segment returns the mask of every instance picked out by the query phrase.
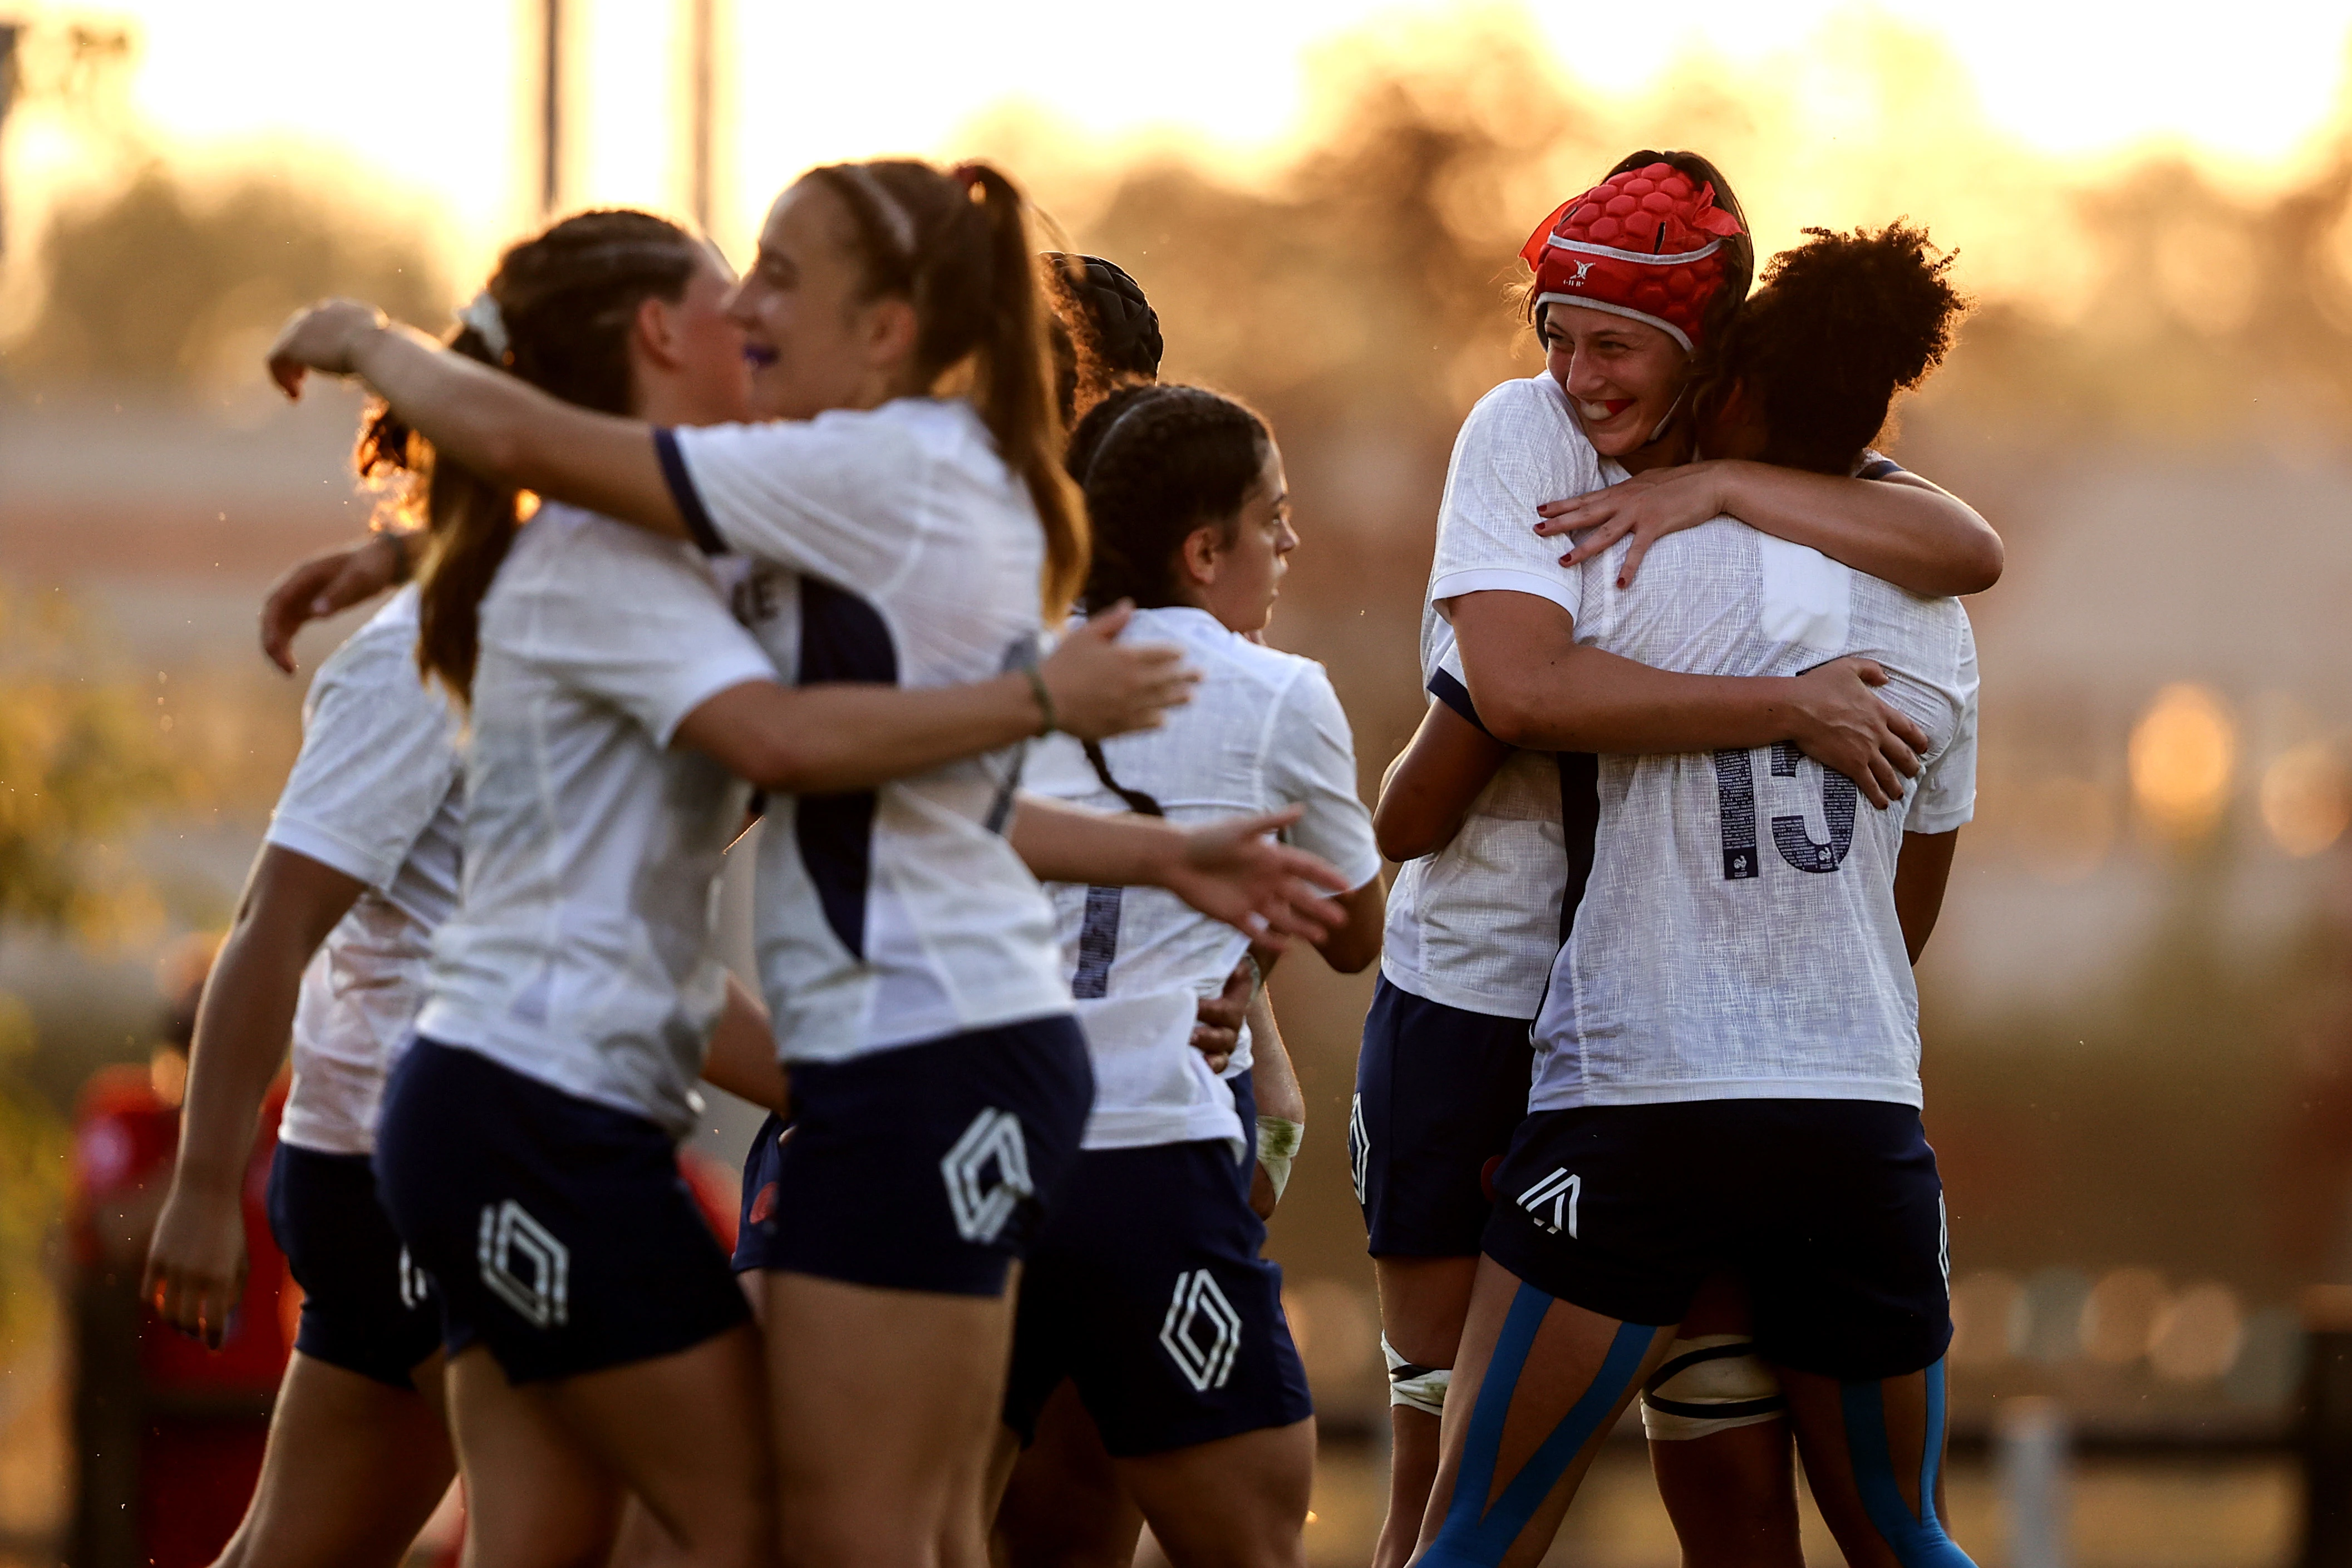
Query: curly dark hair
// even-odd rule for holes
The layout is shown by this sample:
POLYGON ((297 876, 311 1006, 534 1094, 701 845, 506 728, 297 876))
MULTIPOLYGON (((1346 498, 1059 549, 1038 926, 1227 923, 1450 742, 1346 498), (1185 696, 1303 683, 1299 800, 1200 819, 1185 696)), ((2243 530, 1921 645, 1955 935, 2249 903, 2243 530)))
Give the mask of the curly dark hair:
POLYGON ((1941 362, 1969 302, 1948 279, 1956 256, 1935 247, 1925 228, 1898 220, 1879 230, 1808 228, 1806 243, 1771 257, 1759 287, 1706 350, 1697 374, 1693 407, 1704 430, 1738 386, 1754 401, 1769 434, 1763 460, 1792 468, 1844 476, 1884 430, 1895 393, 1916 387, 1941 362))
POLYGON ((1172 565, 1184 538, 1202 524, 1233 518, 1264 468, 1272 437, 1263 419, 1241 402, 1202 388, 1179 383, 1123 387, 1094 405, 1080 422, 1070 444, 1066 465, 1084 491, 1096 548, 1081 601, 1091 612, 1126 598, 1148 609, 1176 602, 1172 565))

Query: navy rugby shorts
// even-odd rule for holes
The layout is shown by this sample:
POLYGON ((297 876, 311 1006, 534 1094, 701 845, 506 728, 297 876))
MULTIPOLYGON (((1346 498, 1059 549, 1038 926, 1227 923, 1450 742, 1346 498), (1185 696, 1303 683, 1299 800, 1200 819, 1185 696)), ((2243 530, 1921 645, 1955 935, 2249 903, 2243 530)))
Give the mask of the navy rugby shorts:
POLYGON ((688 1350, 748 1320, 749 1309, 677 1165, 675 1140, 650 1119, 571 1095, 472 1051, 420 1038, 395 1070, 386 1091, 374 1167, 384 1204, 414 1261, 432 1277, 443 1304, 445 1343, 452 1355, 482 1343, 515 1384, 566 1377, 688 1350))
POLYGON ((441 1316, 425 1275, 413 1264, 378 1197, 370 1155, 321 1152, 280 1142, 276 1149, 268 1183, 267 1207, 270 1230, 304 1294, 295 1347, 307 1356, 403 1390, 415 1390, 414 1370, 442 1344, 441 1316))
POLYGON ((1060 1014, 832 1061, 792 1061, 793 1130, 774 1151, 772 1205, 752 1229, 754 1261, 739 1241, 738 1266, 777 1270, 879 1288, 980 1296, 1002 1294, 1013 1260, 1024 1256, 1075 1163, 1095 1091, 1085 1041, 1074 1016, 1060 1014))
POLYGON ((771 1268, 779 1232, 777 1211, 783 1137, 793 1124, 772 1112, 765 1119, 752 1141, 744 1159, 737 1244, 730 1261, 734 1270, 740 1273, 771 1268))
POLYGON ((1003 1420, 1027 1445, 1045 1404, 1066 1376, 1073 1380, 1111 1456, 1126 1458, 1165 1452, 1306 1419, 1313 1413, 1306 1376, 1281 1308, 1281 1270, 1259 1254, 1265 1229, 1234 1184, 1231 1144, 1219 1140, 1086 1152, 1024 1265, 1003 1420))
POLYGON ((1533 1064, 1528 1020, 1466 1011, 1404 991, 1381 977, 1362 1034, 1349 1134, 1350 1163, 1373 1256, 1469 1257, 1477 1255, 1494 1200, 1488 1178, 1526 1114, 1533 1064))
POLYGON ((1750 1289, 1757 1350, 1769 1361, 1844 1381, 1877 1380, 1918 1371, 1941 1358, 1951 1337, 1944 1202, 1937 1165, 1916 1109, 1895 1103, 1830 1100, 1759 1099, 1591 1107, 1531 1114, 1494 1179, 1498 1195, 1484 1250, 1537 1289, 1612 1319, 1646 1325, 1679 1323, 1704 1279, 1726 1269, 1744 1274, 1750 1289))

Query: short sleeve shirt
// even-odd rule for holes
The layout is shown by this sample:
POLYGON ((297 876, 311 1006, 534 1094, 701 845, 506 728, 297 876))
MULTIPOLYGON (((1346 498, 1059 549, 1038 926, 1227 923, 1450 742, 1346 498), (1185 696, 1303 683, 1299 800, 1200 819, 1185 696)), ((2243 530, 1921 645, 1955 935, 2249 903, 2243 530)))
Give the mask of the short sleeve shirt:
POLYGON ((1705 755, 1599 758, 1591 867, 1534 1032, 1538 1060, 1531 1109, 1757 1097, 1856 1099, 1919 1105, 1916 996, 1891 890, 1906 832, 1947 832, 1973 812, 1978 674, 1972 632, 1958 600, 1921 598, 1726 517, 1657 541, 1631 589, 1615 586, 1626 543, 1585 564, 1578 640, 1659 668, 1714 675, 1788 676, 1845 654, 1876 659, 1891 676, 1881 695, 1929 733, 1922 777, 1886 811, 1873 809, 1851 782, 1784 745, 1705 755))
POLYGON ((316 1152, 371 1154, 382 1087, 423 1002, 431 937, 457 900, 463 811, 456 723, 444 693, 422 679, 416 660, 418 592, 403 589, 321 665, 305 702, 303 745, 273 814, 266 842, 300 854, 365 885, 363 891, 303 972, 293 1028, 293 1079, 279 1126, 281 1140, 316 1152))
MULTIPOLYGON (((1322 668, 1312 661, 1251 643, 1197 608, 1139 610, 1122 640, 1175 643, 1202 676, 1191 702, 1170 711, 1162 727, 1108 738, 1100 745, 1106 768, 1119 786, 1150 796, 1172 822, 1201 823, 1298 805, 1306 811, 1285 838, 1331 863, 1352 888, 1370 883, 1381 869, 1369 814, 1360 797, 1350 727, 1322 668)), ((1093 1056, 1097 1092, 1084 1146, 1110 1149, 1213 1138, 1244 1139, 1231 1092, 1190 1043, 1197 1002, 1222 990, 1248 944, 1242 932, 1192 909, 1165 890, 1051 884, 1062 961, 1093 1056)), ((1037 792, 1105 812, 1129 809, 1066 736, 1041 746, 1031 781, 1037 792)))
MULTIPOLYGON (((1549 755, 1514 751, 1474 802, 1458 833, 1444 849, 1402 865, 1390 893, 1381 970, 1392 985, 1430 1000, 1488 1016, 1533 1019, 1558 946, 1565 871, 1559 770, 1549 755)), ((1572 617, 1580 610, 1581 575, 1559 566, 1562 545, 1534 534, 1538 505, 1589 493, 1611 477, 1575 422, 1558 382, 1544 374, 1497 385, 1473 409, 1457 437, 1444 492, 1423 625, 1421 671, 1425 683, 1436 679, 1454 642, 1446 606, 1459 595, 1486 591, 1524 591, 1549 600, 1572 617)))
MULTIPOLYGON (((753 632, 787 677, 803 683, 868 680, 919 689, 979 682, 1034 661, 1042 634, 1043 528, 1024 483, 1005 465, 972 406, 962 399, 905 398, 869 411, 831 411, 812 421, 661 431, 656 444, 682 515, 706 547, 737 549, 757 563, 745 594, 753 632)), ((1068 1011, 1051 904, 1002 834, 1025 752, 1017 747, 942 766, 866 792, 772 800, 761 845, 755 921, 761 971, 781 1051, 789 1060, 836 1060, 1068 1011)))
POLYGON ((461 908, 436 933, 429 998, 418 1023, 422 1035, 478 1052, 568 1093, 647 1117, 678 1136, 690 1125, 704 1049, 724 999, 724 972, 713 951, 714 880, 744 812, 747 789, 705 754, 669 746, 679 723, 705 700, 741 683, 776 680, 773 664, 730 612, 709 565, 696 549, 569 507, 546 504, 520 531, 483 605, 466 759, 465 892, 461 908))

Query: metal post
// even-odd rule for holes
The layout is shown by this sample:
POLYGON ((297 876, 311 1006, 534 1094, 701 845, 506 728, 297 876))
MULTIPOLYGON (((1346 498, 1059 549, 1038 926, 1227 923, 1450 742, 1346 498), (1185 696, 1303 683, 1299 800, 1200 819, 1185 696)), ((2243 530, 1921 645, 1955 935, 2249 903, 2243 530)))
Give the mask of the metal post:
POLYGON ((2312 1286, 2300 1301, 2308 1346, 2297 1423, 2305 1492, 2302 1549, 2298 1561, 2305 1568, 2352 1568, 2352 1286, 2312 1286))
POLYGON ((688 0, 689 37, 689 199, 691 214, 698 228, 706 237, 711 234, 714 177, 714 106, 715 0, 688 0))
POLYGON ((559 204, 562 194, 563 72, 563 0, 542 0, 541 163, 541 201, 542 214, 553 214, 559 204))
POLYGON ((1998 1463, 2000 1485, 2009 1517, 2010 1563, 2013 1568, 2065 1568, 2070 1559, 2071 1505, 2067 1482, 2068 1437, 2063 1411, 2056 1400, 2044 1397, 2021 1397, 2003 1402, 1998 1424, 1998 1463))
MULTIPOLYGON (((4 133, 13 102, 16 82, 16 55, 24 28, 18 23, 0 23, 0 133, 4 133)), ((0 254, 5 254, 5 167, 0 167, 0 254)))

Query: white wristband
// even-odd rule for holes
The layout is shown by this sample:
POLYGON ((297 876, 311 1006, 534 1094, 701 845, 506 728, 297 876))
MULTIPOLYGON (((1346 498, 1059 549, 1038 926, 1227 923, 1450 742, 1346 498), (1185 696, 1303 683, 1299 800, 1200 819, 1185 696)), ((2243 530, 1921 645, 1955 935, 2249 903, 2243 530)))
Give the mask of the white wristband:
POLYGON ((1286 1188, 1295 1157, 1303 1142, 1304 1124, 1280 1117, 1261 1115, 1256 1118, 1257 1163, 1265 1169, 1278 1202, 1286 1188))

